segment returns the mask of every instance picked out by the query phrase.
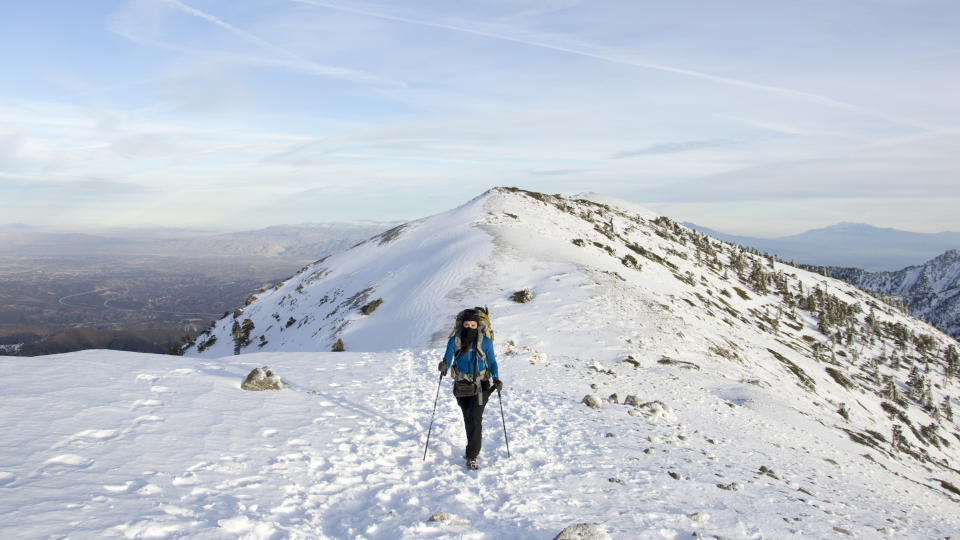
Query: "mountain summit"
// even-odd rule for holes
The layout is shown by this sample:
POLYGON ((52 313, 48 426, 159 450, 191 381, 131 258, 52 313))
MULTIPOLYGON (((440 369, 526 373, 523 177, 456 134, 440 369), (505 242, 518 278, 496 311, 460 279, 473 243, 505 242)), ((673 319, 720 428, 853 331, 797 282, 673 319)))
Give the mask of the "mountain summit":
POLYGON ((443 348, 455 314, 464 307, 487 305, 493 317, 498 348, 506 353, 527 352, 569 367, 632 377, 635 367, 651 364, 694 368, 742 381, 730 399, 735 403, 757 392, 748 385, 775 390, 785 406, 827 417, 839 430, 881 454, 899 460, 905 455, 954 475, 952 463, 960 460, 960 432, 951 419, 955 380, 960 374, 956 341, 936 329, 850 285, 711 238, 633 204, 597 194, 563 197, 510 188, 493 188, 456 209, 402 225, 312 265, 213 325, 186 353, 206 357, 262 351, 329 351, 336 345, 358 352, 443 348), (516 302, 516 293, 527 290, 532 302, 516 302))

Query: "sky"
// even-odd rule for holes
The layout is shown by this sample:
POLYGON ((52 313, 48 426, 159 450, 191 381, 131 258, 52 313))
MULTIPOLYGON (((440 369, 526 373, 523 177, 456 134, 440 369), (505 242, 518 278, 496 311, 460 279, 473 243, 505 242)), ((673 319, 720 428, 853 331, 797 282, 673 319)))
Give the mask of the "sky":
POLYGON ((951 0, 657 1, 520 0, 381 2, 306 0, 108 0, 5 2, 0 24, 0 222, 48 226, 181 226, 244 229, 276 224, 364 219, 388 221, 418 218, 454 208, 493 186, 513 186, 552 193, 600 192, 632 201, 674 218, 729 233, 772 237, 846 221, 924 232, 960 231, 960 3, 951 0))

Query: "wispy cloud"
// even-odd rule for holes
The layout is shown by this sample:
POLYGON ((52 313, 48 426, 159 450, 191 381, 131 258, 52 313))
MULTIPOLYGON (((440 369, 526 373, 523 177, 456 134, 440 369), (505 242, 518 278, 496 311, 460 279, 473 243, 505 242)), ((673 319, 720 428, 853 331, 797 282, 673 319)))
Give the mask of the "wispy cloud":
POLYGON ((178 0, 161 0, 163 4, 189 15, 199 18, 225 30, 239 39, 254 46, 267 53, 267 57, 259 57, 247 54, 237 54, 195 49, 171 43, 146 35, 141 29, 140 17, 157 17, 152 6, 150 13, 137 11, 137 7, 128 6, 128 10, 114 16, 109 27, 114 32, 130 40, 143 45, 176 51, 197 56, 205 56, 238 63, 274 67, 361 84, 369 84, 383 86, 405 86, 403 82, 389 79, 359 70, 322 64, 313 61, 237 27, 214 15, 190 6, 178 0))
POLYGON ((611 156, 614 159, 620 159, 648 155, 671 154, 732 145, 737 143, 735 141, 722 139, 708 139, 706 140, 695 140, 675 142, 659 143, 635 150, 617 153, 611 156))
POLYGON ((462 20, 443 20, 410 17, 388 13, 366 5, 361 7, 317 0, 291 0, 298 3, 386 20, 464 33, 572 54, 618 64, 653 70, 710 81, 715 83, 775 94, 802 101, 840 109, 884 120, 899 125, 928 130, 937 129, 941 127, 926 122, 886 113, 811 92, 710 73, 651 61, 637 57, 632 52, 594 45, 569 37, 530 32, 522 29, 506 27, 493 27, 462 20))
POLYGON ((529 174, 533 176, 555 176, 576 175, 580 175, 592 172, 590 169, 550 169, 548 170, 532 170, 529 174))
POLYGON ((812 134, 809 130, 779 122, 764 120, 745 118, 731 115, 721 114, 716 114, 714 117, 731 121, 784 135, 796 136, 812 134))

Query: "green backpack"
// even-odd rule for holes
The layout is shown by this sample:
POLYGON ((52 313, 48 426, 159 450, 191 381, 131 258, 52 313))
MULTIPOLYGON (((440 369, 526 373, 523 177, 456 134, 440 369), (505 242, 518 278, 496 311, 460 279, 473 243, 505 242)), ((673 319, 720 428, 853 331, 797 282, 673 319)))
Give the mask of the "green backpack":
MULTIPOLYGON (((478 306, 471 309, 479 314, 479 322, 478 327, 479 333, 493 341, 494 337, 494 332, 491 324, 488 307, 481 307, 478 306)), ((453 337, 457 335, 458 331, 462 326, 465 313, 470 309, 465 309, 458 313, 455 322, 453 329, 449 337, 453 337)), ((457 348, 459 349, 459 343, 457 343, 457 348)))

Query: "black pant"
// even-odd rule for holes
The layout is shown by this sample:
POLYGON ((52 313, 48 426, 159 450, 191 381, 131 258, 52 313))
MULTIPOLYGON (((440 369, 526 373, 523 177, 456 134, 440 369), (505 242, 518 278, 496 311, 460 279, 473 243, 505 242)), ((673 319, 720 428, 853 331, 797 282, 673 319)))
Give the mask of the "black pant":
POLYGON ((467 459, 476 459, 481 451, 482 428, 482 417, 485 406, 492 392, 492 388, 489 381, 481 381, 481 385, 483 397, 482 403, 479 402, 479 396, 463 397, 456 397, 457 401, 463 413, 467 442, 466 450, 465 454, 467 459))

